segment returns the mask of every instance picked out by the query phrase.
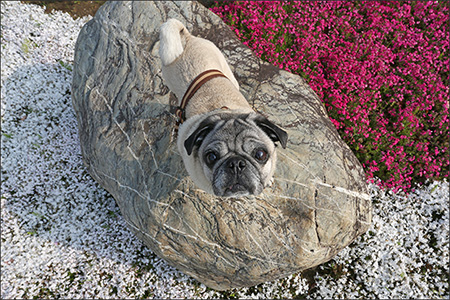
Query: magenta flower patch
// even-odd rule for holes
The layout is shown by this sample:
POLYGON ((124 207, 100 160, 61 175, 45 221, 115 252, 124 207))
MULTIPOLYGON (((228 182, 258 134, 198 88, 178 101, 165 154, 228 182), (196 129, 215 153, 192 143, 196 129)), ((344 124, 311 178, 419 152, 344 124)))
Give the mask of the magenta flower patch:
POLYGON ((380 186, 409 192, 415 183, 423 183, 428 179, 443 179, 449 176, 449 9, 445 2, 431 1, 307 1, 301 2, 239 1, 222 3, 211 9, 233 28, 238 37, 261 58, 305 78, 324 103, 332 122, 363 165, 369 180, 381 179, 380 186))

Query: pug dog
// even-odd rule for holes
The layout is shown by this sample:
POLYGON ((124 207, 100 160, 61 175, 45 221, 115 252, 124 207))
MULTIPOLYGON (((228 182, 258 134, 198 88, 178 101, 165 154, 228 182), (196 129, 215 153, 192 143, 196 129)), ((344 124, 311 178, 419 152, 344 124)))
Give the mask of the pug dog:
POLYGON ((239 85, 220 50, 211 41, 191 35, 183 24, 175 19, 170 19, 160 27, 160 40, 159 53, 162 64, 162 74, 165 83, 178 99, 179 103, 176 114, 178 118, 178 129, 177 146, 189 175, 199 188, 211 194, 222 197, 237 197, 260 194, 266 186, 271 184, 276 165, 276 143, 279 142, 285 149, 288 137, 284 130, 253 110, 239 90, 239 85))

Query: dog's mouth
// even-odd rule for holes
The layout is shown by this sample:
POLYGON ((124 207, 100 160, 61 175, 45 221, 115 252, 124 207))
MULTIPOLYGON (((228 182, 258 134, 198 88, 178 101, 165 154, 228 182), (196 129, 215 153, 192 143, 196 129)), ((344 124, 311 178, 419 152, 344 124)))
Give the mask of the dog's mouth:
POLYGON ((213 187, 214 193, 216 196, 223 197, 240 197, 252 195, 256 195, 262 192, 262 187, 250 185, 246 185, 245 183, 234 181, 236 182, 230 183, 229 183, 223 188, 221 188, 213 187))
POLYGON ((235 183, 224 189, 223 196, 229 197, 232 196, 244 196, 250 194, 250 193, 246 187, 241 184, 237 183, 235 183))
POLYGON ((216 196, 225 197, 239 197, 251 195, 256 195, 262 192, 263 187, 260 181, 257 168, 239 156, 235 156, 225 160, 216 168, 213 177, 213 191, 216 196))

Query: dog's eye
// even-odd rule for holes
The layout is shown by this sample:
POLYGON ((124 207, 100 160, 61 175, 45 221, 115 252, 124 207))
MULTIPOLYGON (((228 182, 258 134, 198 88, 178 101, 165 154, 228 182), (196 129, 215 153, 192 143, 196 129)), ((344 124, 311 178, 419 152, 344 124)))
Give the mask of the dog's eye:
POLYGON ((255 151, 254 156, 257 160, 261 162, 265 162, 267 160, 267 156, 268 156, 266 151, 263 149, 259 149, 255 151))
POLYGON ((205 160, 208 166, 212 166, 218 159, 219 158, 218 154, 215 153, 217 152, 211 152, 213 151, 206 153, 205 158, 205 160))

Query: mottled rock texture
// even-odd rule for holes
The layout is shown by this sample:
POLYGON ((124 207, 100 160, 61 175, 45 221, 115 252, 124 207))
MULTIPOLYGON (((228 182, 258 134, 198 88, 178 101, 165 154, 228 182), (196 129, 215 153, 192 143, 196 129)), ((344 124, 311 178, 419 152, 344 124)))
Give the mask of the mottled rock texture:
POLYGON ((301 78, 263 62, 241 43, 224 23, 200 4, 195 2, 174 2, 146 1, 126 2, 107 2, 82 30, 77 41, 73 77, 73 104, 77 114, 83 158, 92 176, 114 196, 131 230, 158 255, 177 268, 208 286, 218 290, 255 285, 262 282, 274 280, 325 262, 367 229, 371 221, 371 205, 362 168, 356 158, 342 140, 328 118, 320 99, 301 78), (173 131, 175 119, 169 108, 177 101, 162 81, 158 49, 159 26, 170 17, 181 20, 193 34, 213 41, 224 53, 241 86, 241 90, 253 108, 287 130, 289 134, 288 149, 278 149, 278 165, 273 186, 259 196, 236 199, 215 197, 196 189, 186 172, 180 156, 177 152, 173 131))

